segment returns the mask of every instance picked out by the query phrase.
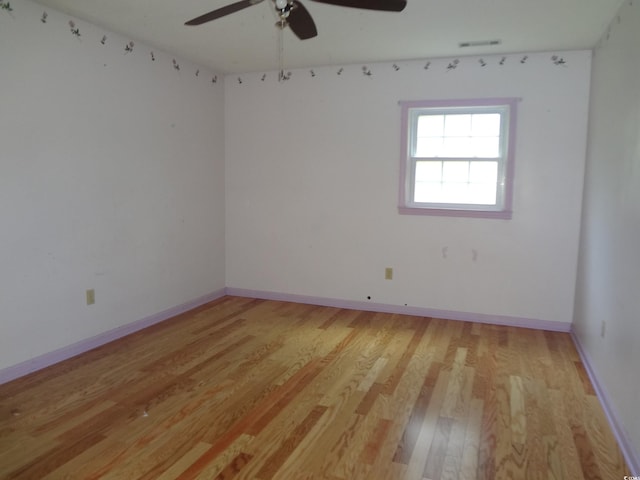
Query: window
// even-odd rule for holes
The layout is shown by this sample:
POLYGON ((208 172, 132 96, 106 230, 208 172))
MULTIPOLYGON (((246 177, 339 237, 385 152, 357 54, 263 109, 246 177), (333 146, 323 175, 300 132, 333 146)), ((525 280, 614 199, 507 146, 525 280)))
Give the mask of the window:
POLYGON ((516 98, 501 98, 497 99, 409 102, 402 102, 402 139, 403 145, 401 159, 400 213, 414 214, 465 216, 499 218, 511 218, 511 209, 516 110, 516 98))

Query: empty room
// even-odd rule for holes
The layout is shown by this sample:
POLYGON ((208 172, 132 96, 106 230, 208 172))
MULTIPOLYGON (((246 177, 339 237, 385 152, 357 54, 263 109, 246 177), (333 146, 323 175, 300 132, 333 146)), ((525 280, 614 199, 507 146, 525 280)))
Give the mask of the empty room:
POLYGON ((0 0, 0 479, 196 479, 375 480, 640 478, 640 382, 640 169, 640 0, 455 0, 204 0, 144 2, 140 0, 0 0))

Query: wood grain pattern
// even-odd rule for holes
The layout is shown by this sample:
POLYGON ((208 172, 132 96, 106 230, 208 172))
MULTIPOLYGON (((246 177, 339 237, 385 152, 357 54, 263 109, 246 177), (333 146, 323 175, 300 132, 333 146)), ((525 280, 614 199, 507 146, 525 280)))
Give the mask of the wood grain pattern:
POLYGON ((0 387, 0 478, 6 479, 291 480, 434 480, 622 478, 629 472, 569 335, 525 329, 235 297, 225 297, 187 313, 0 387))

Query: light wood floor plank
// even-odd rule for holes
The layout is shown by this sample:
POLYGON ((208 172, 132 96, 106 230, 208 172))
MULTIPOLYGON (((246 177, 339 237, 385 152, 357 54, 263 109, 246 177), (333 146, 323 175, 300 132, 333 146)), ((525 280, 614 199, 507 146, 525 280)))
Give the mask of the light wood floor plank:
POLYGON ((569 334, 464 322, 236 297, 226 297, 51 367, 0 386, 0 479, 254 480, 455 480, 621 478, 630 474, 569 334))

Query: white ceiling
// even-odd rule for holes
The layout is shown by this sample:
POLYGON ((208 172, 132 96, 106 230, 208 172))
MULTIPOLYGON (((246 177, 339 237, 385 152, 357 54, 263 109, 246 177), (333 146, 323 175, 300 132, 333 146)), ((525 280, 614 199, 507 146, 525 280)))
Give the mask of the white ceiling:
MULTIPOLYGON (((307 0, 300 0, 312 16, 319 32, 316 38, 300 41, 288 28, 284 33, 284 63, 286 68, 296 68, 444 57, 585 49, 594 47, 624 0, 407 0, 407 6, 402 13, 380 12, 340 7, 307 0), (497 40, 503 42, 497 46, 459 48, 459 42, 497 40)), ((35 0, 40 4, 79 18, 139 42, 144 43, 223 74, 269 71, 278 69, 278 29, 274 26, 276 18, 271 2, 267 1, 206 24, 194 27, 184 26, 185 21, 235 1, 230 0, 35 0)))

